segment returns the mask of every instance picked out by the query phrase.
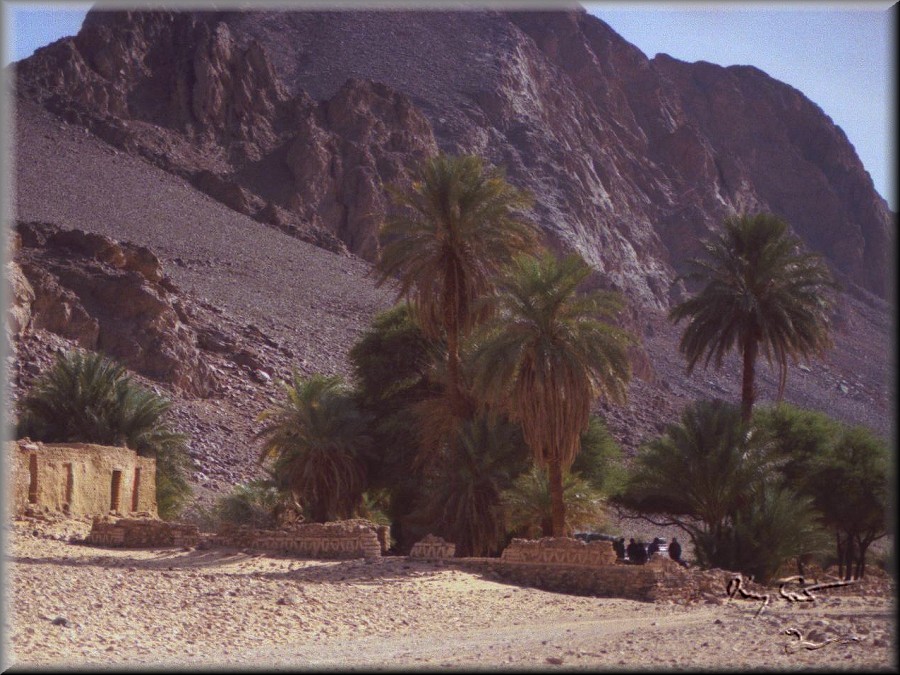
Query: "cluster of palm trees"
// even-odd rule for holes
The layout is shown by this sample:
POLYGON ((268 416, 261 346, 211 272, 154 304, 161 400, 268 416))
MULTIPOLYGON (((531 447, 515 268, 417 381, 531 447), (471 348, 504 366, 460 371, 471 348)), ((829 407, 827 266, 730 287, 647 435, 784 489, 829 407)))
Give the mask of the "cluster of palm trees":
MULTIPOLYGON (((430 386, 420 389, 407 422, 416 426, 417 461, 403 466, 446 478, 437 491, 447 491, 431 518, 477 518, 479 508, 486 523, 495 521, 488 512, 496 507, 498 487, 484 482, 485 462, 492 461, 485 421, 516 425, 537 474, 519 479, 520 488, 546 479, 550 504, 542 531, 562 537, 567 528, 565 486, 589 424, 591 407, 600 396, 623 403, 631 373, 627 353, 636 338, 612 323, 623 305, 620 296, 606 291, 581 292, 592 269, 576 254, 560 258, 540 249, 537 230, 525 215, 531 197, 510 185, 499 170, 486 168, 478 157, 438 155, 423 164, 406 190, 392 188, 394 214, 381 229, 382 255, 376 267, 379 285, 393 285, 424 340, 435 347, 438 368, 430 386), (470 487, 480 481, 486 485, 479 493, 470 487), (468 502, 457 493, 472 493, 468 502)), ((700 284, 698 293, 672 310, 670 320, 688 322, 680 344, 689 374, 702 359, 719 367, 725 355, 737 347, 744 362, 740 427, 733 430, 735 437, 749 430, 755 398, 755 365, 760 354, 780 368, 779 400, 784 390, 788 359, 821 355, 830 344, 828 318, 831 278, 820 258, 804 252, 784 221, 767 214, 727 218, 719 235, 704 244, 705 257, 690 261, 691 270, 683 279, 700 284)), ((270 423, 262 432, 266 453, 288 468, 283 411, 266 416, 270 423)), ((349 441, 343 455, 364 467, 368 438, 349 441)), ((359 506, 362 490, 356 477, 344 513, 359 506)), ((285 483, 294 486, 299 500, 323 487, 302 489, 299 478, 285 483)), ((288 386, 288 400, 302 387, 315 384, 288 386)), ((322 438, 322 447, 335 446, 335 438, 322 438)), ((343 401, 353 398, 345 388, 343 401)))
POLYGON ((613 318, 622 302, 610 292, 576 293, 592 271, 577 254, 559 260, 547 252, 539 253, 537 230, 521 213, 531 199, 508 183, 499 170, 486 169, 479 157, 438 155, 424 164, 407 192, 394 191, 399 213, 381 230, 385 245, 378 266, 380 285, 398 280, 398 298, 408 301, 425 336, 446 341, 446 385, 443 392, 444 414, 421 420, 424 428, 439 432, 427 434, 429 445, 451 463, 466 455, 458 451, 461 426, 478 414, 503 414, 519 425, 537 467, 548 469, 552 511, 552 535, 563 536, 565 532, 565 503, 563 497, 563 475, 578 454, 581 434, 588 428, 591 405, 600 394, 622 401, 631 372, 626 349, 634 340, 628 333, 601 320, 613 318), (463 346, 470 353, 469 379, 459 365, 463 346))
MULTIPOLYGON (((378 285, 393 285, 425 339, 440 346, 438 386, 414 406, 420 449, 415 466, 425 474, 439 470, 447 477, 463 472, 470 477, 486 476, 482 464, 499 424, 516 424, 537 468, 547 471, 552 509, 550 533, 562 537, 566 530, 564 477, 579 452, 581 435, 589 429, 591 406, 600 394, 622 402, 631 371, 626 351, 635 338, 610 323, 623 304, 618 296, 606 291, 578 292, 592 270, 577 254, 558 259, 539 248, 537 228, 524 216, 531 197, 509 184, 499 170, 486 168, 478 157, 438 155, 424 163, 406 190, 392 190, 396 214, 382 228, 383 253, 377 265, 378 285)), ((303 432, 288 427, 293 424, 311 428, 299 415, 289 422, 274 411, 265 415, 269 424, 260 432, 266 452, 286 467, 292 464, 284 438, 299 439, 303 432)), ((499 489, 495 486, 474 492, 468 503, 451 494, 441 503, 442 518, 451 518, 480 499, 486 510, 499 506, 499 489)), ((310 498, 298 480, 290 480, 300 500, 310 498)), ((286 392, 290 399, 310 385, 298 382, 286 392)), ((356 466, 364 466, 364 442, 355 452, 356 466)), ((497 532, 472 538, 472 542, 497 539, 497 532)), ((476 526, 477 512, 464 519, 476 526)), ((485 523, 498 521, 484 513, 485 523)))
POLYGON ((663 435, 643 445, 618 501, 653 518, 659 524, 677 525, 688 534, 701 564, 743 571, 763 581, 772 577, 785 560, 824 551, 825 536, 830 531, 835 537, 839 574, 862 576, 868 546, 887 534, 887 446, 866 429, 841 425, 821 414, 780 405, 786 384, 788 362, 823 355, 831 345, 829 314, 837 285, 819 256, 805 252, 784 221, 769 214, 728 217, 717 235, 703 244, 704 257, 689 261, 690 272, 682 277, 699 285, 696 294, 671 309, 670 320, 687 323, 679 345, 690 373, 700 361, 720 367, 726 354, 736 349, 743 363, 740 409, 721 402, 698 401, 685 410, 679 423, 670 424, 663 435), (779 371, 776 405, 754 415, 756 362, 761 355, 779 371))
MULTIPOLYGON (((326 521, 381 511, 410 514, 409 523, 443 524, 463 553, 480 554, 496 549, 508 526, 519 532, 563 537, 575 523, 595 519, 601 484, 616 470, 602 424, 590 411, 599 397, 623 403, 631 374, 627 351, 637 339, 613 323, 624 304, 616 293, 586 289, 592 270, 576 253, 560 258, 540 248, 538 231, 525 215, 532 199, 475 156, 438 155, 424 162, 406 189, 391 188, 394 211, 381 230, 382 254, 376 266, 377 283, 396 289, 398 306, 380 316, 350 354, 359 383, 355 390, 333 376, 293 377, 284 386, 284 399, 260 415, 261 460, 268 461, 271 480, 258 483, 264 511, 288 494, 309 520, 326 521)), ((829 476, 860 456, 873 468, 854 478, 868 520, 842 520, 819 483, 807 481, 799 496, 797 463, 784 448, 790 433, 763 435, 754 423, 755 365, 760 355, 779 370, 778 400, 784 392, 789 360, 821 356, 831 344, 828 316, 835 284, 820 257, 804 252, 785 222, 767 213, 729 217, 682 278, 697 292, 671 310, 670 320, 687 323, 680 344, 689 373, 699 364, 721 366, 725 356, 736 348, 743 363, 740 413, 723 404, 700 402, 640 452, 620 500, 641 512, 668 513, 671 521, 683 525, 707 564, 752 566, 767 575, 775 563, 746 542, 779 528, 788 534, 781 558, 811 545, 812 500, 839 529, 838 551, 863 551, 879 535, 879 504, 864 501, 883 464, 870 439, 849 433, 829 464, 808 460, 803 471, 829 476), (774 439, 783 446, 780 455, 759 449, 774 439), (767 483, 775 469, 792 484, 767 483), (779 524, 791 512, 797 527, 779 524)), ((185 496, 183 440, 160 421, 170 404, 126 383, 122 372, 98 357, 68 357, 23 401, 20 428, 38 439, 125 443, 161 458, 164 493, 175 507, 185 496)), ((230 501, 232 511, 262 517, 249 487, 230 501)))

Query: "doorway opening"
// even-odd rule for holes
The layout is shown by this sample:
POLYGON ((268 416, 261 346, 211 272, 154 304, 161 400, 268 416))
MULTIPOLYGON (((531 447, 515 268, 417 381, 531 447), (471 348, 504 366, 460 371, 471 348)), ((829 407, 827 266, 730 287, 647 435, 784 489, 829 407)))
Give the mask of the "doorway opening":
POLYGON ((111 484, 111 493, 110 510, 116 512, 119 510, 120 506, 121 478, 122 472, 121 470, 113 470, 111 484))
POLYGON ((37 457, 36 453, 31 453, 29 457, 29 490, 28 497, 29 503, 35 504, 38 500, 38 474, 37 457))
POLYGON ((131 511, 135 513, 138 509, 139 501, 139 493, 141 474, 141 468, 135 468, 134 473, 134 478, 132 496, 131 511))

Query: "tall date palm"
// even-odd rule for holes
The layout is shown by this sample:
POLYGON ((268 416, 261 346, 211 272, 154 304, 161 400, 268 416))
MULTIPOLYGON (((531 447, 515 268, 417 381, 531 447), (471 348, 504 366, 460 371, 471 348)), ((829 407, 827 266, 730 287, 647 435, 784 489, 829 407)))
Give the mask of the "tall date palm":
POLYGON ((498 271, 517 253, 534 250, 537 244, 536 230, 521 214, 531 203, 530 197, 507 182, 499 169, 486 169, 481 159, 474 156, 449 156, 441 154, 428 160, 418 169, 408 190, 391 189, 391 194, 399 214, 385 223, 379 234, 384 245, 378 265, 378 286, 394 278, 399 279, 398 296, 407 298, 426 337, 430 339, 447 339, 447 398, 452 414, 460 419, 470 413, 462 387, 460 369, 460 343, 478 323, 487 318, 488 305, 479 305, 476 300, 492 292, 498 271))
POLYGON ((721 366, 724 355, 736 347, 741 354, 743 367, 741 409, 743 423, 749 423, 755 399, 755 364, 761 352, 770 364, 777 363, 779 371, 778 400, 783 396, 787 374, 787 360, 821 354, 832 345, 829 330, 830 291, 836 287, 828 269, 818 255, 801 252, 800 241, 789 232, 787 223, 769 213, 726 218, 719 236, 703 243, 705 258, 691 260, 692 271, 683 277, 705 284, 697 294, 672 309, 670 319, 676 323, 688 320, 678 348, 686 356, 688 375, 705 355, 705 366, 714 358, 716 369, 721 366))
POLYGON ((580 435, 589 427, 591 403, 601 394, 617 401, 624 401, 631 372, 626 348, 635 341, 630 334, 601 320, 612 317, 621 308, 621 300, 616 294, 600 291, 578 295, 578 288, 592 270, 578 255, 571 255, 559 261, 549 253, 539 258, 519 256, 498 284, 498 312, 494 320, 486 325, 473 356, 475 367, 475 389, 483 401, 521 424, 524 438, 538 467, 547 468, 550 482, 553 536, 564 536, 565 516, 563 472, 570 467, 580 449, 580 435))

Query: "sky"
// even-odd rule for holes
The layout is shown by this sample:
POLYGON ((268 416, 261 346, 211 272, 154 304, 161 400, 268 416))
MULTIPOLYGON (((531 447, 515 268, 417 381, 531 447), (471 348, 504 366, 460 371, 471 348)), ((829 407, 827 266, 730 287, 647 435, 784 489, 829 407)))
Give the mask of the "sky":
MULTIPOLYGON (((752 65, 803 92, 842 128, 871 176, 877 190, 896 212, 896 84, 894 74, 896 42, 890 1, 852 2, 667 2, 660 0, 633 0, 629 2, 582 3, 587 11, 608 23, 619 34, 651 58, 659 52, 689 62, 702 60, 721 65, 752 65)), ((3 65, 30 56, 36 48, 77 32, 91 3, 71 2, 3 2, 3 65)))

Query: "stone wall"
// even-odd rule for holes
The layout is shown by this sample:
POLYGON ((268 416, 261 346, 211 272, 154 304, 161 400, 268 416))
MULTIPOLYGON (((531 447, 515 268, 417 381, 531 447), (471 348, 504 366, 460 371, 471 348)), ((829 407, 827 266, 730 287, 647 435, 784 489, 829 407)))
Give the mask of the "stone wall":
POLYGON ((629 564, 618 561, 612 564, 595 567, 584 566, 502 562, 495 570, 502 579, 520 584, 568 594, 623 598, 649 602, 673 602, 681 604, 697 602, 721 602, 725 600, 725 589, 729 573, 721 571, 704 572, 697 570, 687 570, 667 558, 657 557, 649 563, 642 565, 629 564))
POLYGON ((148 517, 138 518, 115 518, 98 516, 94 518, 91 530, 85 540, 85 544, 115 547, 173 547, 196 546, 200 538, 198 527, 194 525, 174 523, 148 517))
POLYGON ((24 440, 7 442, 7 455, 12 475, 11 488, 12 511, 15 516, 43 511, 58 512, 75 517, 116 514, 146 513, 152 517, 157 515, 154 459, 139 456, 133 451, 123 447, 109 447, 82 443, 46 444, 24 440))
POLYGON ((610 542, 586 542, 565 538, 546 538, 539 540, 514 540, 504 551, 500 558, 459 558, 446 561, 451 565, 483 573, 507 582, 566 594, 623 598, 649 602, 673 602, 681 604, 696 602, 719 603, 725 601, 725 589, 730 573, 720 570, 685 569, 665 556, 655 556, 645 565, 636 565, 617 560, 610 542))
POLYGON ((210 545, 252 549, 293 554, 304 557, 345 559, 352 558, 373 558, 382 556, 385 538, 381 528, 373 523, 359 520, 350 520, 325 523, 297 524, 285 529, 273 530, 260 530, 242 526, 225 528, 211 538, 210 545))
POLYGON ((439 559, 454 558, 456 548, 455 544, 447 542, 443 539, 434 535, 429 534, 412 546, 409 557, 414 558, 439 559))
POLYGON ((616 555, 611 543, 607 541, 598 541, 586 542, 571 538, 558 538, 546 537, 538 540, 514 539, 502 552, 501 558, 504 562, 528 564, 574 566, 590 566, 613 565, 616 561, 616 555))

